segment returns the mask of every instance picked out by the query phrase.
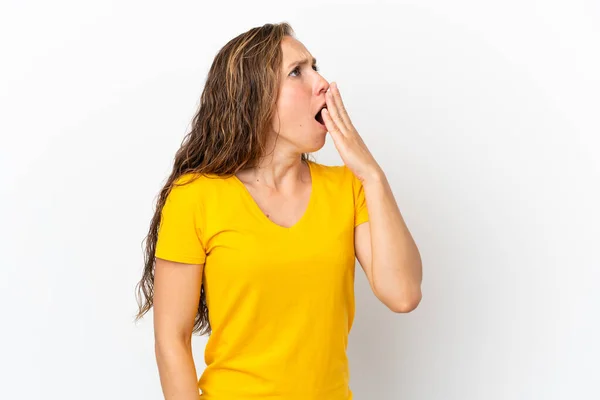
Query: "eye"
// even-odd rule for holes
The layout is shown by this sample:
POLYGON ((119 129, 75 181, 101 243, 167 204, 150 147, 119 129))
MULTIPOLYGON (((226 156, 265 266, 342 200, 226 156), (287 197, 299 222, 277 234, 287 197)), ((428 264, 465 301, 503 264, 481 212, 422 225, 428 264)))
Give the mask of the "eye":
MULTIPOLYGON (((291 71, 290 76, 291 74, 296 72, 296 73, 300 74, 300 69, 298 66, 296 67, 291 71)), ((320 70, 318 66, 317 65, 313 65, 313 69, 318 72, 320 70)))

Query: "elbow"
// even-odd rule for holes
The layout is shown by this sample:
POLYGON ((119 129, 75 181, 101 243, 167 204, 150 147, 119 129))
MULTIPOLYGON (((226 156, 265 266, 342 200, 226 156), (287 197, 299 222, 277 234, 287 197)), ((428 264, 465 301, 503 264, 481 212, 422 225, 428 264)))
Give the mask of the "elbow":
POLYGON ((174 351, 178 351, 181 349, 191 349, 191 333, 174 332, 170 330, 167 332, 155 331, 154 344, 155 350, 157 354, 167 354, 174 351))
POLYGON ((392 312, 397 313, 409 313, 417 308, 421 301, 422 297, 420 291, 419 293, 409 297, 399 297, 399 298, 387 301, 384 301, 384 303, 392 312))
POLYGON ((411 302, 409 303, 403 303, 395 305, 388 306, 390 310, 394 312, 395 313, 409 313, 418 307, 418 302, 411 302))
POLYGON ((155 341, 154 350, 156 359, 162 363, 177 362, 184 357, 192 356, 192 350, 191 341, 175 339, 176 340, 163 340, 155 341))

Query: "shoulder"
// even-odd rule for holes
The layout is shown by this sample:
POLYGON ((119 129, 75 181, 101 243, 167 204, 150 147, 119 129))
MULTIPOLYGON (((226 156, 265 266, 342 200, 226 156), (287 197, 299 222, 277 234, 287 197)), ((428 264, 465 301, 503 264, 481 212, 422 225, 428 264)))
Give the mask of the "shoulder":
POLYGON ((338 199, 345 198, 352 199, 353 204, 362 204, 364 197, 364 189, 361 182, 346 165, 338 165, 332 166, 317 163, 316 165, 320 174, 319 177, 327 188, 329 195, 338 199))
POLYGON ((212 191, 219 177, 215 177, 210 175, 195 173, 186 173, 176 178, 175 178, 170 188, 168 195, 168 199, 171 201, 175 200, 189 202, 197 202, 199 201, 212 191))
POLYGON ((227 182, 231 180, 231 178, 219 176, 215 174, 205 174, 190 172, 191 173, 186 173, 180 176, 173 181, 172 190, 176 190, 184 192, 194 192, 210 190, 213 188, 224 185, 227 182))
POLYGON ((343 185, 352 185, 352 181, 354 176, 351 170, 345 165, 327 165, 311 161, 312 163, 318 171, 322 179, 332 184, 343 185))
POLYGON ((221 205, 227 202, 231 197, 232 192, 236 187, 236 183, 233 176, 227 177, 209 173, 195 173, 193 172, 184 174, 175 179, 169 193, 169 197, 179 202, 188 203, 193 203, 200 206, 203 209, 210 209, 214 205, 221 205))

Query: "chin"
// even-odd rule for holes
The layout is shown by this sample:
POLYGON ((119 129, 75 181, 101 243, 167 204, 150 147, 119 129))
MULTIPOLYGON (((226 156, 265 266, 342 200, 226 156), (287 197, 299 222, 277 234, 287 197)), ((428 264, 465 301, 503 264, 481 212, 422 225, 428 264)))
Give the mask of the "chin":
POLYGON ((317 135, 313 138, 312 142, 307 145, 305 151, 303 152, 307 153, 310 153, 315 152, 323 148, 325 144, 326 140, 326 133, 321 135, 317 135))

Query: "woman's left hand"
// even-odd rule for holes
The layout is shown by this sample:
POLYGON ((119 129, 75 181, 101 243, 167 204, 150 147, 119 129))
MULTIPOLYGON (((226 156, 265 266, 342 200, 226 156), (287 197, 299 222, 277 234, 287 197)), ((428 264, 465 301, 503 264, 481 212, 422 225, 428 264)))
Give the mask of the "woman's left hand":
POLYGON ((356 176, 362 182, 381 173, 381 169, 370 152, 359 134, 353 125, 344 106, 337 84, 334 82, 330 84, 330 88, 326 93, 326 99, 327 109, 322 112, 324 122, 344 163, 356 176))

